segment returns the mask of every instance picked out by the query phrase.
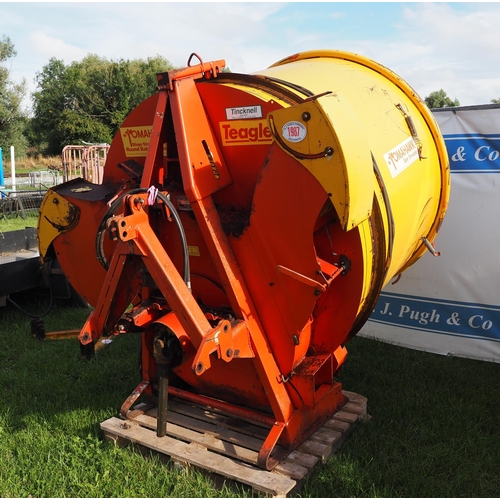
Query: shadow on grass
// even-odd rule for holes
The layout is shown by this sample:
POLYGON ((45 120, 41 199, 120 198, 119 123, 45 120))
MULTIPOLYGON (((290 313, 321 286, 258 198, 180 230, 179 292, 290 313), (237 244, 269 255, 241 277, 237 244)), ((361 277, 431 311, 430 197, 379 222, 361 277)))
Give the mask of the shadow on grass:
MULTIPOLYGON (((48 340, 39 340, 31 336, 30 318, 12 307, 0 308, 0 379, 5 391, 2 404, 8 406, 16 418, 9 423, 13 430, 21 429, 30 424, 32 418, 41 418, 59 425, 61 420, 71 419, 72 412, 78 411, 83 436, 89 431, 80 410, 86 410, 95 416, 99 414, 115 415, 123 402, 137 384, 139 376, 138 357, 138 336, 126 336, 116 339, 108 346, 100 350, 91 361, 81 357, 78 341, 74 339, 48 340)), ((89 313, 90 309, 76 308, 57 302, 48 315, 43 318, 46 331, 68 330, 81 328, 89 313)), ((22 306, 33 315, 44 309, 43 300, 32 300, 22 306)))
POLYGON ((303 493, 308 496, 327 497, 497 497, 500 490, 500 477, 497 472, 500 465, 500 394, 496 387, 500 372, 500 364, 433 354, 399 347, 363 338, 357 337, 348 345, 349 357, 340 376, 344 389, 354 391, 367 397, 370 420, 357 427, 338 453, 317 469, 308 481, 303 493))
MULTIPOLYGON (((500 364, 435 355, 357 337, 348 344, 349 356, 339 378, 345 389, 367 397, 370 420, 359 425, 334 456, 316 467, 300 492, 305 497, 497 497, 500 490, 500 394, 497 388, 500 372, 500 364)), ((218 489, 205 477, 165 467, 156 459, 145 460, 140 454, 116 449, 103 442, 99 423, 117 414, 121 405, 140 380, 138 361, 138 335, 121 336, 99 351, 91 361, 81 358, 77 340, 38 341, 30 336, 30 319, 11 307, 0 308, 0 382, 3 392, 0 414, 0 493, 4 496, 81 496, 102 497, 117 496, 140 497, 247 496, 252 493, 244 489, 218 489)), ((46 331, 81 328, 90 311, 57 305, 45 318, 46 331)), ((29 303, 30 310, 45 308, 42 300, 29 303)))
MULTIPOLYGON (((139 336, 132 334, 118 337, 110 344, 98 351, 92 360, 82 359, 77 339, 39 340, 31 336, 30 318, 11 306, 0 308, 0 384, 3 390, 0 408, 0 497, 217 497, 248 496, 248 491, 234 485, 215 485, 214 481, 197 471, 187 470, 165 465, 158 457, 146 453, 146 459, 133 448, 121 449, 103 440, 100 422, 118 414, 121 405, 140 381, 139 364, 139 336)), ((81 329, 91 310, 56 304, 44 319, 46 332, 64 330, 81 329)), ((21 304, 30 314, 40 314, 47 306, 46 300, 32 296, 21 304)))

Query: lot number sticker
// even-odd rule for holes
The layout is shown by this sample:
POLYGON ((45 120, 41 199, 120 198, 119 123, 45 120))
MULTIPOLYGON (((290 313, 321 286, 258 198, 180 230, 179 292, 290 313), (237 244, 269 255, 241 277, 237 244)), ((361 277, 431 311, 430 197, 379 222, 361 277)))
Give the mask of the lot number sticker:
POLYGON ((296 143, 301 142, 306 136, 307 132, 305 126, 301 123, 296 121, 292 121, 285 124, 282 129, 282 135, 285 140, 296 143))

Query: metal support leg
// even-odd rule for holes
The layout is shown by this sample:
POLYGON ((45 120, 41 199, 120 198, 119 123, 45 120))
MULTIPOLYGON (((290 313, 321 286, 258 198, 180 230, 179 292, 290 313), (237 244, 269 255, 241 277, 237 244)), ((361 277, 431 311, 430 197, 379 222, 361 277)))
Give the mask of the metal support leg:
POLYGON ((168 380, 169 365, 159 365, 159 384, 158 403, 157 426, 157 437, 164 437, 166 434, 167 420, 168 398, 168 392, 169 378, 168 380))
POLYGON ((166 436, 167 418, 169 374, 173 358, 173 354, 162 338, 157 338, 154 342, 154 357, 157 364, 159 380, 158 399, 157 428, 157 437, 162 437, 166 436))

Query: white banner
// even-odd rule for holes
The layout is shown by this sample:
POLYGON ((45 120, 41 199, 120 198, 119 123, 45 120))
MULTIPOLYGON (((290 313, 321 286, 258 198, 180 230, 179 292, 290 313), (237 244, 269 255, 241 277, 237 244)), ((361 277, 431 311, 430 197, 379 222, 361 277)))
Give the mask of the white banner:
POLYGON ((403 274, 398 282, 385 287, 369 320, 358 334, 407 347, 443 354, 500 362, 500 105, 485 105, 433 111, 445 140, 451 167, 451 191, 448 212, 435 243, 436 250, 442 253, 438 258, 427 253, 413 266, 403 274))

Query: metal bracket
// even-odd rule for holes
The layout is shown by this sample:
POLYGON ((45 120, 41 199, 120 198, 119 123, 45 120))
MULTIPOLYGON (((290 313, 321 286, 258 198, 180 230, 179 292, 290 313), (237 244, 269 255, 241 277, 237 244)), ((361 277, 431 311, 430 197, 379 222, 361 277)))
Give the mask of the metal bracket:
POLYGON ((439 257, 441 254, 441 252, 436 251, 433 245, 426 237, 422 237, 421 239, 424 244, 432 255, 436 257, 439 257))
POLYGON ((215 329, 207 334, 200 345, 192 364, 192 370, 196 375, 200 375, 210 368, 211 364, 210 359, 210 355, 215 352, 219 359, 229 362, 234 358, 253 358, 255 355, 251 347, 250 336, 247 326, 244 322, 237 322, 233 327, 228 320, 221 320, 215 329))

